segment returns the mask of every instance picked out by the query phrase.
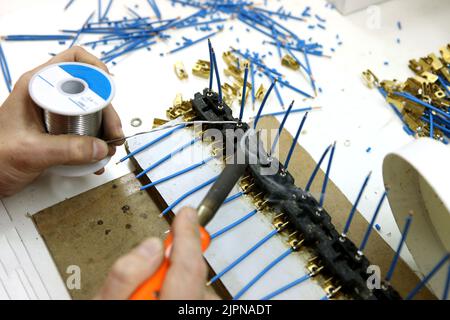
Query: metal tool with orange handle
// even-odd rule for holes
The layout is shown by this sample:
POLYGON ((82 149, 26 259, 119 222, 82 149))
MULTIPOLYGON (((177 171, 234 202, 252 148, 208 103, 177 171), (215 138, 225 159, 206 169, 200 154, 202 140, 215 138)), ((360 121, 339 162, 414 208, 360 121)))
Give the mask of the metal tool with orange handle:
MULTIPOLYGON (((247 166, 246 164, 228 164, 211 188, 199 206, 197 210, 199 218, 201 243, 202 252, 206 251, 210 243, 210 236, 204 227, 211 221, 215 214, 239 179, 243 174, 247 166)), ((170 232, 164 243, 165 253, 164 259, 158 270, 149 279, 139 286, 137 290, 130 296, 129 300, 158 300, 160 291, 164 282, 168 270, 170 266, 170 253, 172 246, 173 236, 170 232)))

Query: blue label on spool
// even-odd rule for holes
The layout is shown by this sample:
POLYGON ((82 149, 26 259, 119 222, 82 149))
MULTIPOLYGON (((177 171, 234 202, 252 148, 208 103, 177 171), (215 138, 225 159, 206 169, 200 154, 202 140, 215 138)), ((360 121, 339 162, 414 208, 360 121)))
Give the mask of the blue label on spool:
POLYGON ((95 69, 88 67, 84 65, 76 64, 65 64, 58 66, 62 69, 74 77, 84 80, 88 84, 89 88, 98 95, 105 100, 108 100, 111 94, 111 85, 109 79, 106 78, 104 74, 101 73, 95 69))
POLYGON ((110 75, 97 67, 82 63, 70 62, 51 65, 37 72, 32 78, 29 85, 29 91, 34 102, 44 109, 57 114, 71 116, 90 114, 98 111, 106 107, 111 101, 114 95, 114 85, 110 75))

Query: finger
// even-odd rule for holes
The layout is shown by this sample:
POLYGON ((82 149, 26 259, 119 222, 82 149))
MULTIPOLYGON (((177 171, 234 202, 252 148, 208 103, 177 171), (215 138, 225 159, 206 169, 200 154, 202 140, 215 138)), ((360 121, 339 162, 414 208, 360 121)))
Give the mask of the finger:
POLYGON ((184 208, 178 213, 173 225, 173 232, 174 238, 172 252, 170 257, 171 261, 171 265, 168 271, 161 293, 161 299, 203 299, 204 297, 206 278, 207 272, 206 265, 203 259, 200 243, 199 227, 197 213, 194 209, 188 208, 184 208))
POLYGON ((102 175, 105 171, 105 169, 103 168, 94 173, 96 175, 102 175))
POLYGON ((108 156, 112 156, 111 157, 115 155, 116 151, 116 147, 113 145, 109 144, 108 147, 108 156))
POLYGON ((93 137, 85 136, 63 135, 54 135, 42 134, 40 137, 41 145, 35 155, 35 160, 38 166, 42 169, 57 165, 70 165, 87 164, 99 161, 105 158, 109 152, 108 145, 102 140, 93 137))
POLYGON ((111 300, 127 299, 139 286, 142 283, 154 273, 162 262, 163 258, 163 248, 161 240, 154 238, 145 241, 126 255, 117 260, 107 278, 105 284, 96 297, 96 299, 111 300))
MULTIPOLYGON (((103 121, 104 137, 103 137, 106 141, 111 140, 123 138, 124 134, 122 129, 122 125, 119 116, 111 104, 103 110, 103 121)), ((112 144, 118 146, 123 144, 123 140, 118 141, 112 144)))

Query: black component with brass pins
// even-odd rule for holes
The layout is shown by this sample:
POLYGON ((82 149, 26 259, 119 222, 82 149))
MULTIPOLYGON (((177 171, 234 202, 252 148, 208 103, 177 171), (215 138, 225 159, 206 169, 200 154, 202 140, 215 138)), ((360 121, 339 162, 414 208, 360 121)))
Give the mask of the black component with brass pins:
MULTIPOLYGON (((397 291, 389 284, 380 289, 371 290, 367 286, 366 282, 368 278, 367 267, 371 264, 367 257, 358 255, 358 250, 354 243, 348 238, 343 239, 334 226, 329 215, 312 195, 297 187, 292 176, 276 158, 268 157, 259 158, 256 164, 251 163, 247 167, 246 173, 252 177, 252 188, 266 195, 264 203, 271 207, 275 214, 284 214, 290 227, 302 235, 302 245, 309 247, 320 260, 324 270, 339 284, 338 290, 355 299, 374 300, 397 300, 402 298, 397 291), (278 170, 272 174, 263 174, 263 170, 273 166, 278 170)), ((212 200, 205 200, 199 207, 202 225, 206 223, 212 218, 213 214, 223 202, 231 189, 245 170, 245 166, 239 167, 227 167, 216 182, 217 186, 212 188, 207 197, 212 200)), ((220 121, 236 120, 232 115, 231 109, 224 103, 219 101, 217 94, 206 89, 202 93, 197 93, 191 102, 193 111, 197 120, 220 121)), ((250 129, 246 123, 234 124, 218 124, 206 124, 206 128, 215 128, 221 130, 226 139, 225 130, 229 129, 246 131, 250 129)), ((236 147, 236 141, 228 139, 223 142, 227 144, 231 143, 236 147)))

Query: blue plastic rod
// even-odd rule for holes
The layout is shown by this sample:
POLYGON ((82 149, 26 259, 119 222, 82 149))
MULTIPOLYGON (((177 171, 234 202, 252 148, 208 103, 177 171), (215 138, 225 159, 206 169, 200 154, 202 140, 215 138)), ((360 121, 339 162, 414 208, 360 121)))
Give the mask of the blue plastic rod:
POLYGON ((289 163, 292 156, 294 150, 297 144, 298 139, 300 134, 302 131, 303 127, 308 115, 308 113, 307 111, 303 117, 295 136, 292 144, 288 153, 284 166, 284 170, 287 171, 288 169, 289 163))
POLYGON ((208 285, 209 285, 215 282, 241 262, 251 254, 254 252, 270 239, 276 234, 279 232, 276 230, 274 230, 265 236, 249 249, 235 260, 229 265, 224 269, 215 275, 207 284, 208 285))
POLYGON ((404 243, 406 239, 410 226, 412 220, 412 216, 413 215, 409 214, 406 219, 405 227, 404 227, 400 241, 397 249, 387 274, 385 278, 385 281, 389 282, 392 278, 396 266, 404 243))
POLYGON ((329 151, 332 146, 333 145, 329 145, 325 150, 315 167, 309 179, 305 188, 305 192, 309 192, 310 189, 316 175, 321 165, 329 151))
POLYGON ((359 252, 362 253, 366 246, 368 242, 369 237, 373 229, 373 227, 382 205, 386 197, 387 193, 388 192, 384 191, 378 203, 375 211, 373 215, 370 223, 367 229, 360 246, 359 248, 359 252))
POLYGON ((327 185, 329 180, 330 170, 331 172, 331 167, 335 151, 336 147, 336 142, 334 142, 332 147, 331 152, 326 170, 321 192, 319 203, 320 206, 323 206, 325 198, 327 185))
POLYGON ((269 294, 260 299, 263 300, 269 300, 290 289, 291 288, 296 286, 302 283, 311 278, 312 277, 308 274, 306 274, 301 277, 280 288, 269 294))
POLYGON ((440 268, 446 263, 450 256, 450 253, 447 253, 433 268, 422 280, 406 297, 405 300, 412 300, 417 293, 421 290, 440 268))
POLYGON ((353 218, 360 200, 365 189, 371 176, 371 172, 369 172, 369 173, 366 177, 361 188, 355 201, 352 207, 349 215, 347 220, 343 231, 342 234, 345 237, 348 232, 353 218))
POLYGON ((128 159, 141 152, 159 142, 172 134, 177 131, 186 127, 186 125, 184 124, 180 124, 180 125, 156 138, 153 140, 140 147, 119 160, 119 162, 122 162, 128 159))
POLYGON ((177 177, 193 170, 201 166, 214 159, 214 157, 210 157, 208 158, 203 160, 186 168, 185 168, 167 176, 156 181, 141 187, 140 190, 145 190, 149 188, 153 187, 161 183, 168 181, 177 177))
POLYGON ((295 251, 291 248, 289 248, 289 249, 276 258, 259 273, 246 285, 237 293, 233 299, 234 300, 239 300, 253 285, 269 271, 288 256, 295 251))

